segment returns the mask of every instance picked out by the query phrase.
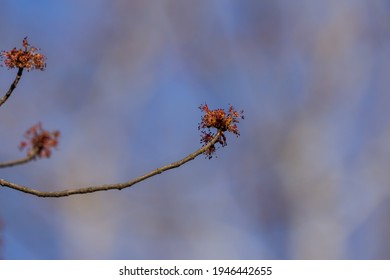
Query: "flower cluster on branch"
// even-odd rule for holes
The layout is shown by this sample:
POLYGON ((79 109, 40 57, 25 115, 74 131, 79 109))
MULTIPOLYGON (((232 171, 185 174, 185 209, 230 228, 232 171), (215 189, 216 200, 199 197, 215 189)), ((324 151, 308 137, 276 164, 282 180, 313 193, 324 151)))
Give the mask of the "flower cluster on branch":
POLYGON ((1 51, 0 55, 2 59, 5 66, 10 69, 15 68, 20 68, 25 69, 28 71, 35 69, 40 70, 44 70, 46 66, 46 61, 45 63, 46 58, 45 56, 37 52, 39 49, 35 47, 30 46, 28 42, 27 37, 25 37, 22 42, 24 49, 18 49, 14 48, 9 51, 1 51))
MULTIPOLYGON (((214 128, 218 131, 220 131, 220 135, 217 142, 223 147, 227 145, 227 142, 225 134, 226 131, 230 132, 234 134, 238 137, 240 134, 238 130, 237 124, 239 123, 240 119, 244 119, 243 110, 239 111, 236 111, 233 106, 230 106, 228 112, 222 109, 218 109, 210 110, 207 104, 202 104, 199 108, 204 114, 201 119, 198 128, 201 132, 201 140, 200 142, 204 145, 208 144, 212 140, 215 134, 209 129, 214 128)), ((216 149, 215 145, 211 145, 205 152, 206 157, 211 159, 215 153, 216 149)))
POLYGON ((21 150, 27 147, 27 156, 35 155, 41 158, 44 157, 48 158, 51 156, 51 152, 52 148, 57 148, 58 144, 58 139, 61 133, 57 130, 50 132, 44 129, 43 128, 41 123, 38 123, 30 128, 26 131, 24 136, 27 141, 22 141, 19 146, 21 150))

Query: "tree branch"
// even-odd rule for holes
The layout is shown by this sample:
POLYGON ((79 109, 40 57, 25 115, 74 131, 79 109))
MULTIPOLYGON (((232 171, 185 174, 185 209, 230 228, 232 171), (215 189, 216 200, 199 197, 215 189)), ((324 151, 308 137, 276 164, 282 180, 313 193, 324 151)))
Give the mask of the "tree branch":
POLYGON ((19 82, 20 79, 22 75, 23 71, 24 68, 19 67, 18 70, 17 74, 14 80, 6 94, 0 99, 0 106, 2 106, 7 100, 11 95, 13 91, 16 87, 19 82))
POLYGON ((6 187, 29 194, 34 195, 40 197, 62 197, 79 194, 93 193, 94 192, 112 190, 114 189, 119 190, 130 187, 142 181, 161 173, 171 169, 176 168, 194 159, 198 156, 204 153, 209 149, 213 147, 220 139, 222 133, 223 132, 219 130, 213 138, 205 145, 193 153, 180 160, 156 169, 139 177, 127 182, 115 184, 109 184, 93 186, 84 187, 76 189, 67 189, 62 191, 54 192, 50 192, 41 191, 7 181, 3 179, 0 179, 0 186, 6 187))

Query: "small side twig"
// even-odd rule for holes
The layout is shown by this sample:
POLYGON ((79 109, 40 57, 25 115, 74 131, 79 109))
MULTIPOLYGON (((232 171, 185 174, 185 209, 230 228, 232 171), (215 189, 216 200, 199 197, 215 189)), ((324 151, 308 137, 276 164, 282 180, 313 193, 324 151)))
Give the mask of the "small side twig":
POLYGON ((93 192, 113 190, 121 190, 132 186, 144 180, 171 169, 176 168, 194 159, 198 156, 205 153, 219 141, 222 133, 220 129, 211 140, 205 145, 193 153, 190 154, 182 159, 154 170, 132 180, 127 182, 115 184, 109 184, 93 186, 84 187, 76 189, 67 189, 60 191, 55 192, 51 192, 41 191, 7 181, 3 179, 0 179, 0 186, 6 187, 36 196, 41 197, 62 197, 79 194, 93 193, 93 192))
POLYGON ((19 67, 18 70, 17 74, 14 80, 9 89, 6 93, 0 100, 0 106, 2 106, 7 100, 11 95, 14 89, 16 88, 17 84, 18 84, 23 72, 23 68, 19 67))
POLYGON ((0 162, 0 168, 4 168, 11 167, 18 165, 21 165, 29 162, 36 158, 37 154, 37 152, 34 152, 23 158, 6 162, 0 162))

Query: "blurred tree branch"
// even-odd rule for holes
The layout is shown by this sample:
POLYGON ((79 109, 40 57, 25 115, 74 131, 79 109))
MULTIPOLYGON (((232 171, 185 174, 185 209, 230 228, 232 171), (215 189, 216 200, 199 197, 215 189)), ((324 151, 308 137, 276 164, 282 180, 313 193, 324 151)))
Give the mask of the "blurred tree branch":
POLYGON ((30 154, 23 158, 6 162, 0 162, 0 168, 12 167, 15 166, 24 164, 29 162, 35 159, 37 155, 37 151, 35 150, 34 152, 30 154))

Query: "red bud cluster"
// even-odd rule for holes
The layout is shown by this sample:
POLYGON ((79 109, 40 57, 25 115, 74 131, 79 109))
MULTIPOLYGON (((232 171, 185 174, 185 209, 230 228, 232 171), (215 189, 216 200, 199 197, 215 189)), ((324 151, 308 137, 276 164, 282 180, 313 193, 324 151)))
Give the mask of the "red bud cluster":
POLYGON ((58 130, 51 132, 43 129, 41 123, 38 123, 27 130, 24 136, 28 141, 22 141, 19 146, 20 149, 28 148, 27 155, 30 156, 36 155, 41 158, 42 157, 50 158, 51 154, 51 148, 57 148, 58 144, 58 140, 60 133, 58 130))
MULTIPOLYGON (((240 135, 238 130, 237 123, 239 123, 239 119, 244 119, 243 111, 236 111, 231 105, 227 113, 225 110, 221 109, 210 110, 207 104, 203 104, 198 108, 205 113, 204 114, 199 125, 198 129, 201 130, 201 142, 205 145, 211 141, 214 138, 215 134, 210 131, 210 128, 214 128, 220 132, 220 136, 217 142, 223 146, 227 145, 225 133, 226 131, 231 132, 237 136, 240 135)), ((206 150, 205 155, 210 159, 216 151, 215 145, 211 145, 209 149, 206 150)))
POLYGON ((40 49, 30 46, 26 36, 23 40, 23 49, 18 49, 14 48, 9 51, 1 51, 0 55, 4 65, 9 69, 16 68, 23 68, 29 71, 35 69, 40 70, 44 70, 46 66, 45 62, 46 58, 45 56, 36 52, 40 49))

